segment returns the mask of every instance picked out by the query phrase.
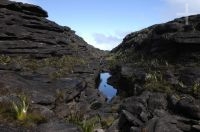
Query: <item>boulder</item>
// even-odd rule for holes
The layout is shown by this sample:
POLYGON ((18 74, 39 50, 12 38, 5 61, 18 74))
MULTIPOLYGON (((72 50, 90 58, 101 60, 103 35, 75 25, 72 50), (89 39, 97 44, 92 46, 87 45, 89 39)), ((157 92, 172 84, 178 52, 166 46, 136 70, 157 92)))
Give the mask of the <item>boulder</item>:
POLYGON ((154 93, 156 94, 152 94, 149 98, 148 102, 148 106, 149 110, 153 111, 157 109, 161 109, 166 110, 168 103, 167 105, 166 95, 161 93, 154 93))
POLYGON ((189 117, 195 119, 200 119, 200 104, 199 100, 196 100, 190 97, 185 97, 181 99, 177 102, 176 106, 176 110, 177 110, 179 114, 183 114, 184 116, 189 117))
POLYGON ((176 127, 177 120, 173 117, 169 115, 166 116, 161 118, 156 118, 156 117, 151 119, 150 121, 149 119, 149 123, 148 121, 144 128, 147 130, 145 131, 152 132, 172 132, 170 131, 177 132, 183 132, 176 127))
POLYGON ((131 126, 140 127, 143 125, 143 122, 138 119, 133 115, 129 112, 125 110, 122 110, 122 112, 119 119, 119 128, 124 131, 126 131, 130 130, 131 126))

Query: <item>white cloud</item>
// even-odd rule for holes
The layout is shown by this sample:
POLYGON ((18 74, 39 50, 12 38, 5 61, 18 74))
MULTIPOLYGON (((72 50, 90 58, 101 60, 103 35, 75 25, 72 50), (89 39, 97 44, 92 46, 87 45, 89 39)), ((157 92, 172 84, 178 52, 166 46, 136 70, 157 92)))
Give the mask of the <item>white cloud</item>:
POLYGON ((12 1, 25 3, 29 3, 31 4, 35 3, 31 0, 9 0, 12 1))
POLYGON ((98 48, 102 49, 103 50, 111 50, 121 43, 124 37, 129 33, 131 32, 128 31, 116 31, 112 34, 96 33, 93 34, 91 39, 86 39, 87 42, 91 44, 98 48))
POLYGON ((95 33, 94 35, 93 33, 94 41, 95 39, 96 43, 101 44, 108 43, 109 44, 118 43, 120 41, 122 41, 120 40, 122 39, 117 36, 111 35, 107 35, 99 33, 95 33))
POLYGON ((166 2, 170 5, 171 9, 178 14, 181 13, 185 13, 186 9, 186 5, 188 5, 188 9, 189 7, 188 12, 189 10, 188 14, 191 15, 200 13, 200 0, 163 0, 166 2), (181 11, 183 12, 180 12, 181 11))

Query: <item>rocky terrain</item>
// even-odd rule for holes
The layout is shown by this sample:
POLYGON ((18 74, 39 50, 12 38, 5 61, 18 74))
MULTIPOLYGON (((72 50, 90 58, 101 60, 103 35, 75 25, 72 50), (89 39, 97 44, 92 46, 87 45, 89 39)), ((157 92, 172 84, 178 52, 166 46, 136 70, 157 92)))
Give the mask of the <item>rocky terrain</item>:
POLYGON ((33 5, 1 0, 0 3, 0 103, 0 132, 7 132, 98 132, 200 132, 200 126, 200 51, 200 15, 189 16, 189 25, 185 25, 185 18, 179 18, 167 23, 155 25, 137 32, 132 33, 126 36, 121 44, 109 53, 102 51, 93 47, 88 44, 72 30, 68 27, 61 26, 47 19, 48 13, 40 7, 33 5), (108 82, 118 89, 117 95, 108 103, 106 98, 98 89, 100 71, 110 71, 112 75, 108 82))
POLYGON ((97 90, 97 85, 100 68, 99 58, 104 52, 89 45, 80 37, 75 34, 75 32, 68 27, 63 27, 47 19, 48 15, 42 8, 34 5, 12 2, 5 0, 1 0, 0 3, 0 84, 0 132, 7 132, 38 131, 45 132, 78 132, 83 130, 81 129, 89 129, 93 128, 92 123, 88 123, 88 125, 83 126, 83 121, 88 122, 92 118, 102 114, 96 110, 98 108, 106 102, 106 98, 97 90))
POLYGON ((111 54, 107 59, 110 65, 113 76, 108 81, 118 89, 118 94, 122 99, 120 107, 120 116, 118 126, 118 130, 125 132, 179 132, 200 132, 200 79, 200 69, 199 65, 200 45, 200 15, 189 16, 189 25, 185 25, 185 18, 181 18, 165 23, 152 26, 137 32, 132 33, 126 36, 121 44, 113 50, 111 54))

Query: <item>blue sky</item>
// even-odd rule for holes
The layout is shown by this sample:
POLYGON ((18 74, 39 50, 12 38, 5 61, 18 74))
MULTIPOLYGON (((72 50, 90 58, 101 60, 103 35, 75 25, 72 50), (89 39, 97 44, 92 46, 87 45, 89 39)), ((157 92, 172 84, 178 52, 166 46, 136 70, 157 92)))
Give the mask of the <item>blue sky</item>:
POLYGON ((178 17, 184 16, 186 14, 179 14, 181 13, 185 13, 186 9, 186 3, 189 7, 189 15, 196 14, 200 13, 200 0, 13 0, 28 3, 32 3, 40 6, 47 11, 49 15, 49 19, 56 22, 61 25, 71 27, 71 29, 75 30, 78 35, 84 38, 84 40, 98 48, 106 50, 110 50, 116 46, 121 43, 122 40, 128 33, 136 31, 155 24, 166 22, 178 17))

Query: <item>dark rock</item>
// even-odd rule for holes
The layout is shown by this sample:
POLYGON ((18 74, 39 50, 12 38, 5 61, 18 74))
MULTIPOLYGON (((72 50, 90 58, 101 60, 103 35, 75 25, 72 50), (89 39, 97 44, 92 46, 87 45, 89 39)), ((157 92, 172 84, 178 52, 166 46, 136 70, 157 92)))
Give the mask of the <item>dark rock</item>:
POLYGON ((157 109, 161 109, 165 110, 168 104, 167 105, 166 95, 161 93, 154 93, 156 94, 152 94, 149 99, 148 102, 148 106, 149 110, 153 111, 153 110, 157 109))
POLYGON ((173 86, 177 86, 179 82, 176 76, 174 75, 173 71, 167 70, 166 73, 165 72, 163 76, 167 81, 167 82, 173 86))
POLYGON ((27 130, 24 124, 24 126, 16 120, 5 119, 0 115, 0 131, 39 131, 43 132, 48 131, 48 132, 61 131, 77 132, 81 131, 76 126, 66 123, 66 121, 60 121, 76 110, 87 116, 93 116, 99 112, 100 106, 103 106, 106 100, 104 96, 96 88, 96 82, 100 69, 99 59, 103 52, 86 43, 81 37, 77 36, 73 30, 66 26, 61 26, 47 19, 48 13, 40 7, 36 6, 37 5, 24 4, 20 2, 13 2, 6 0, 1 0, 0 3, 0 57, 5 58, 12 62, 5 62, 1 60, 0 69, 0 107, 6 108, 0 110, 0 112, 11 112, 12 102, 20 103, 17 95, 25 95, 28 99, 29 107, 28 111, 31 114, 41 116, 47 122, 34 123, 33 130, 27 130), (71 63, 63 68, 58 64, 60 66, 54 66, 51 61, 51 59, 63 57, 64 56, 74 59, 73 61, 81 61, 71 65, 71 63), (45 64, 44 68, 42 63, 38 68, 36 67, 41 64, 37 64, 44 60, 45 60, 45 64), (53 75, 58 73, 63 75, 54 78, 53 75), (96 110, 92 110, 90 106, 96 110), (75 60, 75 59, 80 58, 80 60, 75 60), (67 70, 63 70, 65 67, 67 70), (3 125, 4 123, 8 125, 3 125))
POLYGON ((48 17, 48 16, 47 12, 42 9, 41 7, 34 5, 27 4, 17 3, 5 0, 4 0, 0 3, 0 7, 3 8, 7 8, 11 10, 21 12, 29 15, 33 15, 41 17, 48 17))
MULTIPOLYGON (((123 115, 121 116, 124 116, 126 120, 134 126, 141 126, 143 123, 138 119, 132 115, 132 114, 125 110, 123 110, 121 114, 123 115)), ((121 118, 120 119, 121 121, 121 118)), ((120 121, 119 120, 119 122, 120 122, 120 121)))
POLYGON ((39 125, 39 126, 36 131, 41 132, 56 132, 54 131, 59 132, 81 132, 81 130, 75 126, 71 124, 67 124, 67 123, 59 121, 53 121, 55 122, 51 122, 39 125))
POLYGON ((194 85, 194 82, 199 82, 200 80, 200 68, 198 67, 188 67, 190 68, 185 68, 180 71, 181 72, 180 79, 184 84, 189 86, 194 85))
POLYGON ((56 98, 55 97, 50 95, 46 95, 42 93, 36 91, 32 91, 34 92, 31 92, 31 103, 34 104, 49 105, 51 105, 55 103, 56 98))
POLYGON ((196 26, 196 30, 200 31, 200 24, 199 22, 196 26))
POLYGON ((139 128, 135 127, 131 127, 130 130, 130 132, 141 132, 141 130, 139 128))
POLYGON ((151 132, 172 132, 170 131, 177 132, 183 132, 177 128, 176 125, 177 121, 171 116, 167 115, 167 116, 160 118, 154 118, 149 121, 145 127, 146 131, 151 132))
POLYGON ((32 105, 31 110, 34 115, 38 115, 46 119, 46 120, 50 119, 55 116, 54 112, 48 108, 44 106, 40 105, 32 105))
POLYGON ((185 32, 193 31, 194 29, 193 25, 186 25, 183 27, 185 32))
POLYGON ((179 97, 173 94, 171 95, 169 95, 168 98, 168 107, 170 107, 173 111, 176 105, 179 100, 179 97))
POLYGON ((94 89, 88 88, 84 91, 85 95, 84 93, 85 97, 83 96, 82 95, 82 99, 86 100, 92 104, 92 103, 97 102, 102 103, 106 101, 106 97, 102 95, 101 94, 99 90, 98 89, 94 89))
POLYGON ((28 129, 27 129, 20 127, 16 128, 16 127, 9 126, 8 124, 0 124, 0 131, 3 132, 22 132, 33 131, 28 129))
MULTIPOLYGON (((113 75, 111 81, 118 89, 118 95, 128 95, 128 97, 122 101, 120 110, 126 110, 139 120, 143 121, 145 125, 138 128, 142 131, 155 132, 183 132, 198 131, 199 123, 195 121, 199 120, 200 106, 199 97, 200 68, 199 70, 200 42, 200 15, 189 16, 189 24, 185 25, 185 17, 179 18, 169 22, 152 26, 139 31, 128 34, 123 40, 121 44, 112 50, 112 54, 116 55, 116 69, 114 66, 112 70, 113 75), (136 94, 132 91, 136 89, 136 85, 141 91, 136 94), (151 78, 148 80, 146 75, 151 75, 151 78), (157 93, 157 91, 161 91, 164 93, 157 93), (152 92, 143 92, 148 90, 152 92), (125 91, 123 87, 127 88, 125 91), (191 128, 195 126, 196 128, 191 128)), ((134 127, 127 123, 127 125, 137 131, 138 127, 134 127)), ((130 131, 130 129, 126 129, 126 131, 130 131)))
POLYGON ((183 114, 188 117, 195 119, 200 119, 200 105, 199 101, 192 99, 194 98, 185 97, 181 99, 180 99, 176 105, 176 110, 181 114, 183 114))
POLYGON ((76 78, 61 78, 61 79, 54 82, 51 85, 55 86, 57 89, 56 93, 59 98, 64 98, 62 99, 66 102, 70 102, 71 101, 81 94, 82 91, 85 90, 86 86, 86 82, 80 79, 76 78))
POLYGON ((146 112, 146 107, 144 106, 148 105, 144 103, 146 102, 144 102, 139 98, 135 97, 131 97, 126 99, 125 99, 122 104, 121 107, 121 108, 126 110, 133 114, 134 115, 139 115, 143 112, 146 112))
POLYGON ((129 131, 132 125, 133 126, 139 127, 143 125, 143 123, 133 115, 129 112, 125 110, 122 110, 122 112, 120 116, 119 122, 119 126, 120 130, 125 131, 129 131))
POLYGON ((154 29, 156 34, 171 33, 176 32, 180 30, 181 30, 181 26, 183 26, 178 23, 166 23, 168 24, 164 24, 158 25, 154 28, 156 29, 154 29))
POLYGON ((70 111, 71 113, 71 107, 73 107, 69 104, 63 104, 56 106, 55 111, 56 115, 60 118, 64 118, 71 114, 70 111))
POLYGON ((90 107, 91 109, 96 110, 102 107, 102 103, 95 101, 97 102, 93 102, 90 107))
POLYGON ((48 13, 40 7, 33 5, 20 3, 12 2, 6 0, 0 1, 0 17, 1 15, 0 26, 1 30, 0 37, 1 42, 0 43, 0 54, 4 54, 12 56, 17 56, 17 55, 34 57, 39 58, 44 58, 53 56, 72 55, 78 55, 88 57, 98 56, 100 52, 91 46, 86 43, 83 39, 76 35, 74 31, 67 27, 63 27, 53 22, 46 19, 48 13))
POLYGON ((181 122, 178 122, 177 125, 177 126, 180 130, 184 131, 188 132, 186 131, 191 131, 191 126, 192 125, 181 122))
MULTIPOLYGON (((184 22, 185 22, 185 18, 176 19, 173 21, 167 23, 155 25, 148 28, 142 30, 138 32, 132 33, 126 36, 123 41, 119 46, 112 50, 112 52, 115 52, 122 51, 122 53, 126 51, 129 53, 141 53, 145 56, 157 58, 161 57, 162 58, 169 58, 175 60, 181 59, 184 55, 184 59, 188 58, 187 60, 189 60, 188 56, 192 56, 192 52, 193 54, 195 51, 196 57, 199 53, 198 51, 200 47, 198 45, 200 41, 199 35, 200 33, 198 30, 199 20, 200 20, 199 15, 195 15, 193 16, 189 16, 190 23, 191 24, 186 26, 184 22), (128 52, 131 51, 133 52, 128 52)), ((131 55, 129 56, 133 56, 133 54, 131 55)))
POLYGON ((162 109, 155 109, 153 113, 154 116, 157 117, 163 117, 169 114, 168 112, 162 109))
POLYGON ((112 124, 107 130, 106 132, 119 132, 118 123, 119 125, 119 120, 117 120, 119 119, 115 120, 112 124))
POLYGON ((195 132, 200 132, 200 125, 193 125, 192 127, 192 131, 195 132))

